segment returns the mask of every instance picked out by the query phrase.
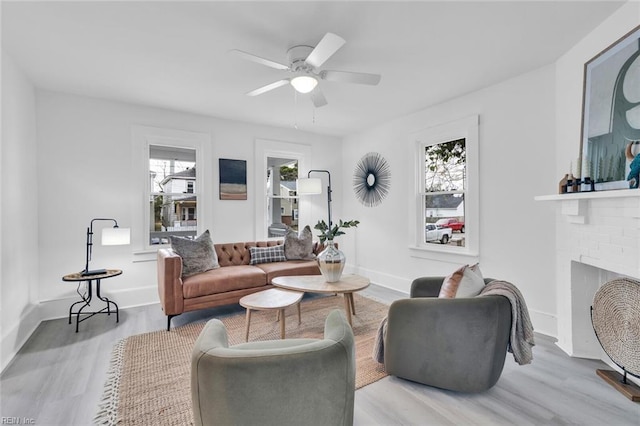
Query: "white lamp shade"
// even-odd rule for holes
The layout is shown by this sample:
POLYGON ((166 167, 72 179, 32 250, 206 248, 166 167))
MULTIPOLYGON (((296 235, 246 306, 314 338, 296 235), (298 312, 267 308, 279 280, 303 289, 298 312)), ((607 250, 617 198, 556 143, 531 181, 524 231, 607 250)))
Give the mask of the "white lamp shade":
POLYGON ((101 236, 101 245, 126 245, 130 244, 130 228, 121 228, 103 228, 101 236))
POLYGON ((317 178, 301 178, 296 180, 297 186, 297 195, 307 195, 322 194, 322 183, 321 179, 317 178))
POLYGON ((292 80, 291 78, 290 84, 295 88, 295 90, 301 93, 308 93, 312 91, 317 86, 318 82, 314 77, 306 75, 295 76, 292 80))

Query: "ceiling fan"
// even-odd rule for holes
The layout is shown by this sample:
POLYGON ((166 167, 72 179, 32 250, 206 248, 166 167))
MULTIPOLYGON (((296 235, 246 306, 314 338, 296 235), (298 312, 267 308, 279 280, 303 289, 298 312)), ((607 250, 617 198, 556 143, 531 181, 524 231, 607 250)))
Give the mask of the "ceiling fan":
POLYGON ((256 96, 286 85, 291 84, 298 93, 309 93, 316 108, 328 104, 318 85, 319 80, 372 85, 377 85, 382 77, 377 74, 327 70, 320 70, 321 66, 347 42, 333 33, 327 33, 315 47, 304 45, 293 46, 287 52, 287 65, 267 59, 236 49, 229 51, 242 58, 273 68, 289 72, 291 76, 266 85, 245 94, 249 96, 256 96))

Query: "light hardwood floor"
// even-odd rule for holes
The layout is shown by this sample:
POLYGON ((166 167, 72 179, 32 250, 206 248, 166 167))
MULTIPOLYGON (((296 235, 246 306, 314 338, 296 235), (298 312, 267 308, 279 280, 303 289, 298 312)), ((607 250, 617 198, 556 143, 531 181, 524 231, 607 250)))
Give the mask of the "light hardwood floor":
MULTIPOLYGON (((596 376, 595 369, 607 367, 602 362, 569 357, 556 346, 552 338, 536 335, 533 364, 525 366, 518 366, 509 353, 501 378, 495 387, 481 394, 461 394, 433 388, 392 377, 387 377, 356 392, 355 405, 355 425, 640 425, 640 403, 632 403, 596 376)), ((35 425, 91 425, 101 396, 113 345, 122 338, 135 334, 164 329, 166 319, 157 305, 120 310, 120 323, 116 325, 114 317, 98 316, 81 323, 79 333, 64 319, 43 322, 0 377, 0 417, 15 417, 33 419, 35 425)), ((242 309, 237 306, 180 315, 173 320, 176 327, 191 321, 199 321, 242 309)), ((388 303, 405 295, 372 285, 361 293, 388 303)))

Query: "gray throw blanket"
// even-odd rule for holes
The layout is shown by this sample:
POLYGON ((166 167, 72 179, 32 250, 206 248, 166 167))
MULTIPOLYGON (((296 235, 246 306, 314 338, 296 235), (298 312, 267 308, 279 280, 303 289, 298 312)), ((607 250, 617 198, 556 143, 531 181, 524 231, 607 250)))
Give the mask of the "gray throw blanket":
MULTIPOLYGON (((520 365, 530 364, 533 358, 532 348, 535 344, 534 339, 533 328, 525 301, 519 290, 511 283, 504 281, 494 280, 487 284, 482 290, 479 296, 500 295, 508 298, 510 302, 512 311, 512 320, 509 343, 507 350, 513 354, 514 360, 520 365)), ((378 363, 384 363, 384 342, 386 334, 387 317, 380 323, 374 344, 372 356, 378 363)))
POLYGON ((384 343, 386 335, 387 325, 387 316, 381 322, 378 328, 373 347, 372 354, 372 358, 377 362, 383 364, 384 362, 384 343))
POLYGON ((512 353, 515 361, 520 365, 530 364, 533 358, 532 348, 535 344, 534 337, 534 330, 529 315, 525 300, 516 286, 508 282, 504 281, 495 280, 488 283, 481 291, 479 296, 500 295, 508 298, 511 304, 512 318, 510 337, 508 347, 508 351, 512 353))

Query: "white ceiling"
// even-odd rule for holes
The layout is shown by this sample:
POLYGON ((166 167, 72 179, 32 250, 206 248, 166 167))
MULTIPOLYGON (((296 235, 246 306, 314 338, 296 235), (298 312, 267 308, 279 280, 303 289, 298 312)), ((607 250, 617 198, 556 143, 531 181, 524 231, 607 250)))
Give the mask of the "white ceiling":
POLYGON ((205 2, 2 2, 2 46, 37 86, 41 88, 244 121, 299 129, 323 134, 346 135, 493 84, 551 63, 624 3, 612 1, 456 2, 433 1, 393 2, 205 2), (239 49, 286 64, 286 50, 297 44, 316 45, 327 31, 342 36, 347 42, 322 68, 382 74, 379 86, 320 82, 329 105, 314 110, 308 95, 295 95, 289 85, 254 98, 243 93, 284 77, 285 73, 228 54, 229 49, 239 49))

